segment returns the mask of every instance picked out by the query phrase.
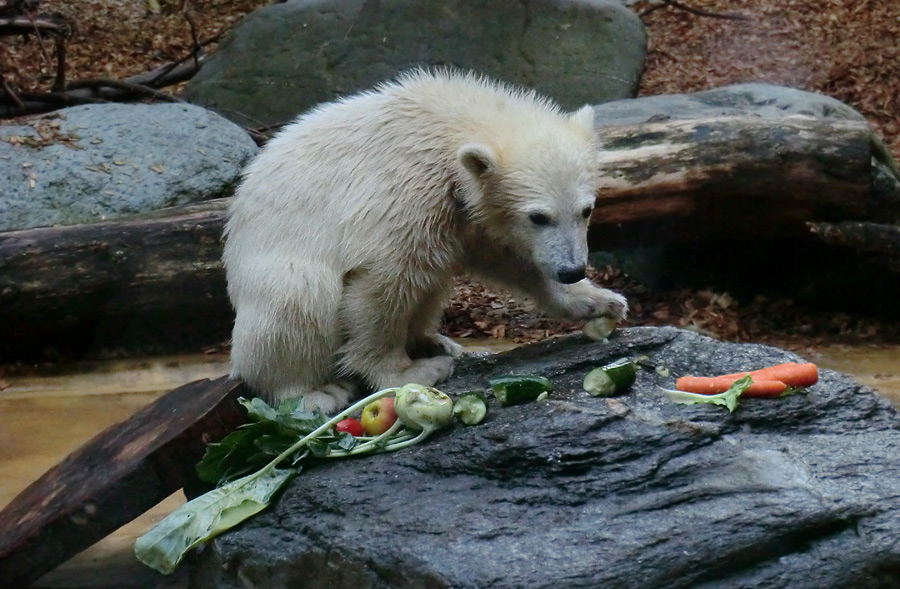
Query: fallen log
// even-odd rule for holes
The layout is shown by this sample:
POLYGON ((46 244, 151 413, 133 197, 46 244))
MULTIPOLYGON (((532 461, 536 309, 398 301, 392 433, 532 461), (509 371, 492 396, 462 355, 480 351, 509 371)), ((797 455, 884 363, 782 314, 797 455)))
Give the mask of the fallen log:
MULTIPOLYGON (((810 233, 806 223, 867 222, 891 225, 900 220, 900 190, 897 179, 864 120, 788 116, 778 120, 749 116, 726 116, 714 118, 660 120, 601 128, 601 160, 603 179, 591 221, 590 243, 593 250, 728 239, 750 243, 820 243, 810 233)), ((23 358, 104 354, 122 347, 133 353, 195 349, 228 339, 233 316, 225 291, 220 242, 228 198, 162 211, 150 216, 85 225, 46 228, 0 233, 0 321, 6 337, 0 338, 0 361, 23 358)))
POLYGON ((223 377, 213 381, 201 380, 176 388, 122 423, 110 427, 82 446, 28 487, 0 512, 0 579, 5 587, 24 587, 72 556, 90 546, 185 486, 188 493, 197 486, 197 478, 192 470, 203 454, 207 443, 217 441, 245 421, 246 415, 236 398, 249 395, 243 383, 223 377))
POLYGON ((233 317, 225 289, 224 273, 220 259, 225 200, 214 200, 124 220, 0 233, 0 323, 3 335, 0 339, 0 361, 33 357, 78 356, 88 353, 107 353, 119 347, 142 352, 189 350, 227 339, 233 317))
POLYGON ((900 259, 900 225, 889 225, 873 223, 848 221, 836 223, 807 223, 812 233, 828 244, 863 252, 885 254, 900 259))
POLYGON ((891 268, 895 272, 900 273, 900 225, 890 225, 874 223, 845 221, 836 223, 808 223, 811 232, 825 243, 838 248, 864 254, 868 254, 871 259, 881 260, 884 265, 891 268))
MULTIPOLYGON (((873 145, 871 128, 865 121, 791 116, 776 120, 747 115, 685 120, 675 119, 631 125, 603 127, 600 131, 600 161, 602 182, 592 220, 591 246, 596 249, 676 242, 692 242, 718 238, 751 239, 803 236, 806 221, 872 219, 889 214, 871 198, 873 145)), ((894 217, 900 210, 900 197, 892 203, 894 217)))

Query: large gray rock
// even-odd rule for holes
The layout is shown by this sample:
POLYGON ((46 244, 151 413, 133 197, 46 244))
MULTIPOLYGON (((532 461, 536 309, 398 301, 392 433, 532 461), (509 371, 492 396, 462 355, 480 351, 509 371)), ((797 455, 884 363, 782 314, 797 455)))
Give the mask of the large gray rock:
POLYGON ((364 0, 297 0, 258 9, 236 27, 185 90, 185 99, 217 110, 238 123, 252 126, 285 122, 318 103, 367 88, 412 67, 445 65, 478 71, 492 77, 536 89, 570 108, 635 95, 643 68, 646 49, 646 33, 638 17, 618 2, 603 0, 566 0, 521 2, 517 0, 383 0, 377 3, 364 0))
POLYGON ((674 327, 623 329, 607 343, 591 343, 581 336, 548 341, 497 356, 467 359, 444 389, 453 392, 485 387, 485 378, 515 371, 547 375, 557 387, 550 400, 511 408, 492 407, 487 421, 476 427, 458 427, 412 449, 393 454, 316 466, 298 476, 273 508, 211 543, 202 555, 193 581, 199 587, 460 588, 616 587, 621 588, 887 588, 900 586, 900 507, 897 502, 900 473, 900 417, 887 401, 842 375, 826 370, 810 392, 785 398, 744 400, 734 414, 718 406, 679 406, 664 399, 658 386, 672 386, 674 375, 722 373, 797 359, 792 353, 770 347, 721 343, 674 327), (649 366, 667 367, 673 376, 665 377, 651 369, 641 371, 632 390, 619 398, 597 399, 580 390, 587 370, 621 356, 649 355, 649 366))
POLYGON ((648 96, 635 99, 624 99, 599 105, 595 108, 597 127, 631 125, 668 119, 690 120, 709 119, 732 116, 753 116, 776 120, 793 115, 799 115, 824 119, 846 119, 864 121, 864 116, 851 107, 829 96, 788 87, 757 83, 746 83, 727 86, 697 93, 648 96))
POLYGON ((256 145, 241 128, 214 113, 189 104, 104 104, 66 108, 48 116, 32 119, 21 126, 0 126, 0 231, 91 222, 230 195, 244 165, 257 150, 256 145))

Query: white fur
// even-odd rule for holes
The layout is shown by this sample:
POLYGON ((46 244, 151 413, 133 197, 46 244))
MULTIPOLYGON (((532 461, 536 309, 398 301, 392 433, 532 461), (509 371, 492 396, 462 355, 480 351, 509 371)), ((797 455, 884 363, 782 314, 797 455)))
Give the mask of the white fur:
POLYGON ((532 92, 512 89, 467 73, 415 71, 377 89, 320 106, 302 116, 272 139, 247 169, 229 212, 224 255, 229 293, 237 314, 233 335, 232 375, 243 378, 256 392, 273 401, 303 395, 308 405, 328 412, 347 404, 354 392, 353 378, 377 388, 416 382, 430 386, 449 377, 460 346, 437 334, 441 313, 451 293, 454 273, 469 272, 531 296, 549 312, 574 319, 606 314, 621 319, 628 309, 624 298, 584 280, 569 284, 558 283, 559 273, 585 266, 587 214, 593 205, 597 183, 593 110, 587 106, 571 116, 532 92))

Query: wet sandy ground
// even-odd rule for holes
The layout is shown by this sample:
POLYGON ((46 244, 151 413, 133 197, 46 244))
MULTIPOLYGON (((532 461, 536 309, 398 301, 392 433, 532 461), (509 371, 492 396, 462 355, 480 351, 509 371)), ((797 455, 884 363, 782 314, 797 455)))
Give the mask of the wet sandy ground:
MULTIPOLYGON (((10 387, 0 393, 0 503, 3 507, 18 493, 71 451, 103 429, 126 418, 167 391, 193 380, 218 377, 228 372, 227 357, 212 355, 116 361, 74 367, 65 374, 7 377, 10 387)), ((185 500, 179 491, 150 511, 56 569, 38 582, 37 587, 142 587, 146 585, 145 567, 136 561, 131 552, 134 540, 185 500)), ((900 408, 900 347, 826 346, 807 354, 807 358, 822 367, 844 372, 889 398, 900 408)), ((470 346, 471 351, 496 350, 511 347, 493 339, 491 346, 470 346)))

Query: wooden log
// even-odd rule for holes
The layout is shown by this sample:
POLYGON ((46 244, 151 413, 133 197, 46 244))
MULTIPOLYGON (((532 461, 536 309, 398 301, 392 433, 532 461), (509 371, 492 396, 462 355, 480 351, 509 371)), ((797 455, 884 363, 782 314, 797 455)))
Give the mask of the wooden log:
POLYGON ((0 579, 4 587, 25 587, 58 565, 146 511, 186 484, 195 484, 196 478, 192 469, 202 456, 207 443, 219 440, 245 421, 246 415, 236 398, 249 395, 243 383, 223 377, 216 380, 200 380, 173 390, 122 423, 108 428, 74 452, 18 495, 0 514, 0 579))
POLYGON ((807 235, 805 222, 868 218, 877 212, 869 201, 872 170, 872 131, 865 121, 789 116, 777 120, 750 116, 731 116, 706 119, 668 120, 633 125, 604 127, 599 130, 602 183, 591 225, 591 247, 597 249, 728 238, 764 239, 807 235))
POLYGON ((869 259, 881 262, 888 266, 893 272, 900 272, 900 225, 892 225, 862 222, 845 221, 836 223, 807 223, 811 232, 825 243, 832 246, 866 255, 869 259))
POLYGON ((0 354, 0 361, 58 355, 106 354, 120 347, 143 352, 189 350, 229 338, 233 316, 226 292, 221 257, 221 239, 227 198, 162 211, 133 219, 70 226, 43 228, 0 233, 0 354))

